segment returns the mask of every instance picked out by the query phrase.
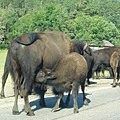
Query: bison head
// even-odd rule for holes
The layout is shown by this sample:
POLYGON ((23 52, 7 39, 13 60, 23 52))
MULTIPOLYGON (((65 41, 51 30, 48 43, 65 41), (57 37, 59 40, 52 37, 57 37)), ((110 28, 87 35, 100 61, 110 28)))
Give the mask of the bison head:
POLYGON ((83 49, 88 55, 92 56, 92 50, 87 43, 86 43, 83 49))
POLYGON ((57 78, 55 75, 53 75, 51 70, 49 69, 43 69, 39 71, 36 76, 36 82, 42 82, 40 83, 45 82, 48 80, 53 80, 57 78))
POLYGON ((92 51, 88 44, 86 43, 88 42, 86 42, 75 40, 76 41, 72 41, 74 46, 74 52, 76 52, 82 55, 84 55, 86 53, 91 56, 92 55, 92 51))

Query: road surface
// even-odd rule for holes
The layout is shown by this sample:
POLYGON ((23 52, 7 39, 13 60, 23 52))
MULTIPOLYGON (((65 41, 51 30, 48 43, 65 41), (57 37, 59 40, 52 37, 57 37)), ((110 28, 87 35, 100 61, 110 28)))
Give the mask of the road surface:
MULTIPOLYGON (((84 120, 120 120, 120 87, 112 88, 111 83, 112 83, 112 79, 102 79, 98 80, 93 80, 92 84, 88 87, 87 86, 85 90, 87 99, 89 103, 89 105, 87 106, 83 105, 81 89, 78 97, 79 113, 75 114, 73 112, 73 103, 72 96, 69 104, 67 108, 61 109, 59 111, 55 112, 51 112, 52 108, 54 105, 56 101, 56 97, 55 96, 51 94, 50 90, 49 89, 45 97, 46 102, 47 106, 48 107, 44 108, 39 107, 39 97, 35 95, 33 95, 29 96, 30 102, 31 107, 35 114, 35 116, 27 116, 25 112, 24 111, 24 104, 23 99, 19 98, 19 107, 20 115, 12 115, 12 108, 14 99, 12 85, 7 84, 5 89, 6 93, 6 98, 4 99, 0 99, 0 120, 23 120, 21 119, 28 120, 77 120, 75 119, 84 120)), ((66 96, 65 94, 64 99, 65 101, 66 96)))

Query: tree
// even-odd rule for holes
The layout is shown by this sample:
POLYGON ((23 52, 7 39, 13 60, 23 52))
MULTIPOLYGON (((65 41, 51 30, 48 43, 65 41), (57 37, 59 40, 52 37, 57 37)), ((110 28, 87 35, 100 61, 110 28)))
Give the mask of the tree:
POLYGON ((88 40, 90 44, 91 43, 98 44, 102 44, 102 39, 106 39, 113 43, 113 44, 118 45, 120 36, 119 34, 120 30, 120 0, 70 0, 72 1, 64 0, 18 0, 20 1, 12 0, 0 0, 0 7, 2 10, 0 17, 1 22, 2 26, 5 26, 5 29, 0 29, 0 33, 4 34, 5 38, 5 40, 9 40, 9 42, 15 37, 23 33, 30 33, 36 31, 46 31, 53 30, 62 31, 68 34, 71 38, 71 39, 75 39, 88 40))
POLYGON ((116 45, 119 45, 117 44, 116 44, 119 40, 120 39, 119 32, 115 25, 111 22, 106 21, 106 20, 99 16, 96 16, 92 17, 87 15, 81 14, 82 15, 78 17, 73 21, 74 25, 75 35, 75 39, 85 40, 89 40, 87 41, 91 44, 95 43, 93 44, 99 45, 101 44, 102 46, 102 40, 106 39, 107 40, 111 42, 116 45))
POLYGON ((15 23, 15 24, 12 25, 12 29, 11 30, 8 34, 8 35, 11 40, 15 37, 23 33, 30 33, 36 31, 42 32, 43 31, 52 31, 50 30, 62 31, 62 26, 64 22, 63 18, 64 14, 65 13, 61 10, 63 10, 62 8, 58 6, 54 6, 54 4, 52 4, 50 5, 45 7, 45 8, 38 12, 36 12, 33 14, 27 14, 24 16, 18 19, 15 23))

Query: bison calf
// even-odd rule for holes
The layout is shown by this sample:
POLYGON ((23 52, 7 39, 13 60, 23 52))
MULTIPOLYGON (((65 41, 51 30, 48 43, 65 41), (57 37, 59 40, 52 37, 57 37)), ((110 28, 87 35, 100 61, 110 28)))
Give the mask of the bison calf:
POLYGON ((112 53, 114 54, 111 55, 110 61, 110 64, 113 70, 114 78, 113 83, 113 87, 116 87, 116 80, 117 78, 119 82, 119 78, 120 64, 120 53, 116 51, 112 53))
MULTIPOLYGON (((60 101, 63 96, 63 93, 66 92, 70 92, 72 89, 72 95, 74 103, 74 113, 78 113, 78 109, 77 98, 79 90, 79 86, 81 85, 81 89, 83 93, 83 96, 84 104, 88 104, 86 99, 84 91, 85 87, 85 82, 88 70, 87 69, 87 63, 83 56, 77 53, 73 52, 73 53, 67 55, 62 58, 55 67, 52 73, 53 74, 57 77, 55 80, 48 80, 45 82, 43 83, 51 86, 55 86, 56 90, 59 94, 58 95, 58 99, 55 106, 53 107, 53 111, 56 111, 59 107, 60 101)), ((41 80, 37 79, 37 82, 41 82, 41 80)), ((38 74, 39 76, 39 73, 38 74)))

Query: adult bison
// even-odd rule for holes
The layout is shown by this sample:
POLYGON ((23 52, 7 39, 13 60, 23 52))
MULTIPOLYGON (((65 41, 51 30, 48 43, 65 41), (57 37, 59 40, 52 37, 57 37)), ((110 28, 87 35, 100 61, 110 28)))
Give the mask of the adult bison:
MULTIPOLYGON (((85 87, 85 83, 87 75, 88 70, 87 63, 84 57, 81 55, 75 52, 72 53, 65 56, 58 62, 53 71, 53 73, 57 78, 54 80, 48 81, 48 80, 43 83, 51 86, 54 86, 56 90, 58 93, 58 99, 55 106, 53 107, 53 111, 54 111, 58 110, 60 101, 63 96, 64 91, 65 92, 68 92, 72 90, 72 95, 74 103, 74 113, 78 113, 78 109, 77 98, 80 84, 81 86, 81 87, 83 94, 83 98, 84 104, 88 104, 86 99, 84 91, 85 87)), ((39 82, 43 82, 38 78, 37 81, 39 82)), ((37 75, 38 77, 39 75, 39 71, 37 75)))
POLYGON ((72 40, 73 45, 74 47, 73 46, 73 51, 78 53, 82 55, 89 54, 87 55, 92 56, 92 50, 86 42, 78 40, 72 40))
MULTIPOLYGON (((11 63, 10 65, 12 69, 10 69, 5 65, 9 65, 7 64, 4 65, 6 66, 4 67, 9 69, 13 77, 13 79, 15 83, 15 100, 13 108, 13 114, 18 114, 18 107, 17 103, 18 91, 20 90, 23 96, 25 103, 25 110, 27 113, 27 115, 34 115, 34 114, 30 107, 28 97, 28 92, 32 87, 34 84, 36 75, 38 71, 44 67, 50 69, 52 69, 57 62, 65 55, 70 53, 71 51, 72 53, 75 48, 75 47, 68 36, 65 34, 61 32, 50 31, 52 32, 47 32, 28 34, 23 34, 14 39, 11 43, 8 52, 11 63)), ((2 82, 3 83, 5 82, 7 77, 3 77, 2 82)), ((84 50, 88 49, 87 48, 87 46, 85 44, 84 50)), ((7 74, 2 76, 7 76, 8 72, 5 73, 7 74)), ((6 62, 8 61, 7 59, 6 62)))
POLYGON ((74 52, 76 52, 82 55, 83 55, 83 56, 86 60, 87 61, 88 71, 86 81, 86 85, 87 87, 90 83, 89 79, 92 77, 92 70, 94 59, 94 55, 93 50, 88 46, 90 45, 85 45, 85 42, 76 40, 72 41, 72 42, 74 46, 74 52))
POLYGON ((114 54, 111 55, 110 61, 110 64, 113 70, 114 78, 113 83, 113 87, 116 87, 116 78, 118 82, 119 81, 120 67, 120 53, 116 51, 112 53, 114 54))
POLYGON ((100 65, 104 65, 105 68, 109 67, 109 69, 112 75, 112 69, 110 65, 110 58, 113 52, 116 51, 120 51, 120 47, 116 47, 112 46, 113 47, 110 47, 98 50, 94 51, 93 55, 94 53, 94 62, 92 70, 92 73, 94 73, 100 65))
POLYGON ((12 71, 14 72, 11 72, 15 83, 14 90, 15 88, 15 100, 13 108, 13 114, 17 114, 19 113, 18 110, 17 100, 18 94, 18 87, 22 93, 25 103, 25 111, 26 111, 28 115, 34 115, 34 114, 30 107, 28 97, 28 92, 32 87, 35 81, 35 77, 39 69, 40 70, 44 66, 45 68, 52 69, 55 64, 65 55, 71 52, 72 48, 72 45, 70 40, 68 36, 65 34, 61 32, 46 32, 44 33, 35 33, 30 35, 30 37, 29 38, 29 34, 24 34, 20 36, 13 40, 9 47, 9 51, 10 55, 11 65, 13 67, 12 71), (36 39, 36 40, 33 44, 26 46, 18 43, 18 41, 21 42, 19 41, 23 42, 25 39, 25 42, 29 42, 30 39, 36 39))

